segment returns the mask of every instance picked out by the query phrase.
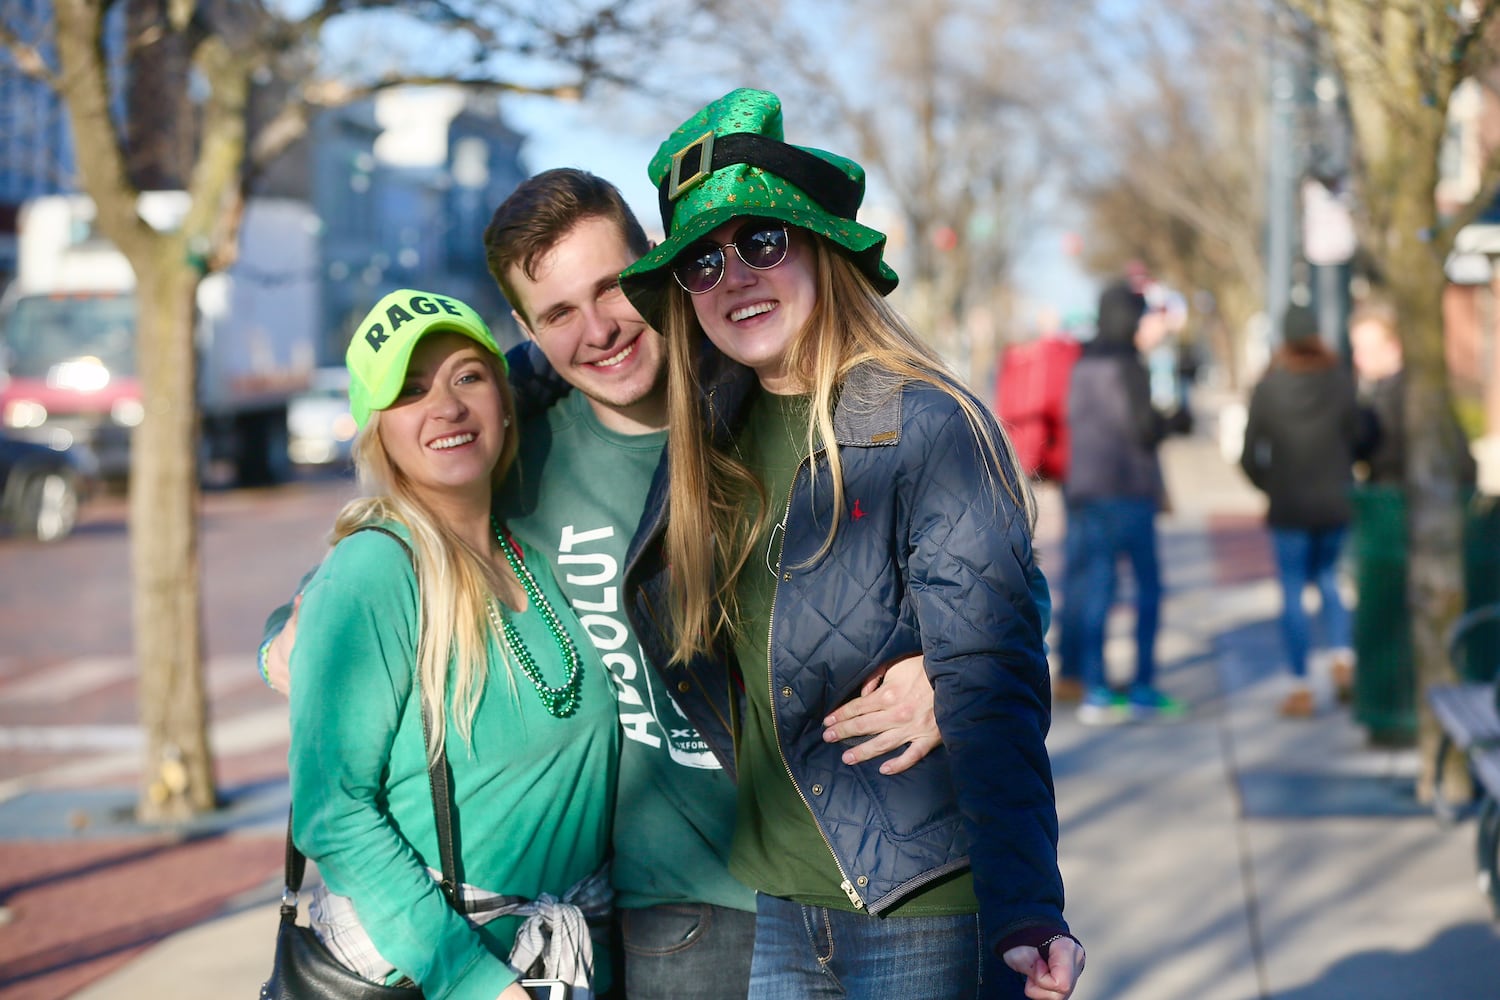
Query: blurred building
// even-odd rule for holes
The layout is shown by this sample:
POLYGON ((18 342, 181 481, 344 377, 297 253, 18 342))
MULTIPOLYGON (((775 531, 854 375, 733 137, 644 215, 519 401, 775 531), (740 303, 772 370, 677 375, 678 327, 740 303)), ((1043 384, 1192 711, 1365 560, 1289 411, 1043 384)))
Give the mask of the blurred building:
MULTIPOLYGON (((16 257, 15 230, 18 207, 28 198, 74 190, 74 149, 65 105, 47 85, 22 73, 8 49, 0 46, 0 289, 14 276, 16 257)), ((51 31, 53 0, 5 0, 6 27, 23 43, 43 41, 51 31)), ((125 10, 121 4, 109 14, 104 41, 107 52, 118 54, 124 52, 125 10)), ((113 71, 123 74, 123 59, 118 59, 113 71)), ((116 104, 116 112, 123 114, 123 95, 116 104)))
MULTIPOLYGON (((405 286, 438 289, 470 302, 495 325, 502 340, 510 331, 509 310, 485 269, 481 236, 494 208, 526 175, 519 158, 521 137, 502 121, 497 97, 471 94, 453 86, 384 91, 376 98, 316 115, 305 138, 253 181, 256 194, 307 199, 322 221, 323 338, 311 351, 317 364, 338 365, 354 322, 388 290, 405 286)), ((45 84, 23 75, 6 49, 0 48, 0 289, 15 269, 15 229, 19 205, 31 197, 78 190, 74 152, 66 106, 45 84)), ((115 63, 115 113, 127 136, 132 174, 142 190, 179 186, 193 143, 190 108, 170 51, 153 51, 128 67, 122 56, 115 63)), ((51 0, 6 0, 6 26, 24 41, 44 41, 53 29, 51 0)), ((132 0, 116 5, 107 24, 106 49, 124 53, 128 18, 134 25, 158 16, 164 0, 132 0)), ((252 99, 252 120, 265 120, 279 104, 274 82, 252 99)))
POLYGON ((316 351, 321 365, 339 364, 354 324, 386 292, 399 287, 431 288, 466 300, 491 321, 502 340, 510 327, 509 310, 485 267, 481 237, 495 206, 527 176, 520 162, 521 137, 503 122, 495 97, 477 98, 457 88, 434 87, 383 92, 378 98, 322 113, 315 119, 305 149, 307 194, 324 223, 323 242, 325 338, 316 351))

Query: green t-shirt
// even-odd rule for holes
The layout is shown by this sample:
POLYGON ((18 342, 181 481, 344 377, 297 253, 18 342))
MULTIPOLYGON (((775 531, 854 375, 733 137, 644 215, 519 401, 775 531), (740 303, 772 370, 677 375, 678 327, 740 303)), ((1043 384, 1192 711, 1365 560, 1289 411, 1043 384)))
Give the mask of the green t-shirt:
MULTIPOLYGON (((429 869, 440 869, 415 669, 419 611, 416 577, 406 550, 381 532, 360 531, 338 542, 305 589, 292 662, 289 768, 296 843, 314 861, 331 891, 352 899, 362 924, 382 957, 421 984, 428 996, 491 1000, 516 977, 505 963, 521 918, 501 917, 477 929, 447 904, 429 869)), ((598 869, 607 855, 618 737, 612 693, 602 665, 539 554, 523 545, 523 557, 578 648, 583 673, 580 706, 568 719, 551 716, 518 665, 510 683, 496 643, 489 643, 491 670, 474 718, 471 744, 459 737, 449 713, 447 751, 463 881, 492 891, 533 898, 544 892, 558 896, 598 869)), ((540 610, 509 615, 551 686, 563 682, 562 660, 540 610)), ((596 983, 603 990, 610 979, 608 955, 597 955, 596 983)))
MULTIPOLYGON (((776 738, 772 707, 768 636, 777 580, 773 567, 778 564, 782 534, 779 523, 799 467, 806 455, 807 397, 760 393, 750 406, 746 427, 738 439, 740 457, 763 484, 776 515, 771 528, 756 541, 752 551, 767 557, 752 556, 735 582, 741 625, 736 632, 735 649, 746 684, 746 709, 738 746, 739 800, 730 869, 740 880, 762 892, 806 904, 856 912, 855 906, 839 885, 845 880, 811 811, 791 779, 776 738)), ((972 874, 966 871, 934 883, 884 912, 887 916, 977 913, 972 874)))
POLYGON ((754 911, 754 893, 728 874, 728 853, 734 824, 735 786, 648 663, 627 618, 622 590, 625 559, 666 440, 666 431, 642 435, 620 434, 602 426, 584 394, 572 392, 545 415, 524 425, 517 471, 501 495, 502 513, 516 535, 553 556, 556 576, 614 678, 622 738, 614 831, 613 879, 618 907, 633 909, 665 903, 706 902, 747 911, 754 911))

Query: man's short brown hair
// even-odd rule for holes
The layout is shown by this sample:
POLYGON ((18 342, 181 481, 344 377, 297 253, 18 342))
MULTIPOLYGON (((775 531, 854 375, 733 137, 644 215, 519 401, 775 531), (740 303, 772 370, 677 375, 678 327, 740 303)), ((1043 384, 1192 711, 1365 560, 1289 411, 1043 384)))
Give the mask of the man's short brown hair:
POLYGON ((1352 330, 1356 326, 1363 323, 1372 322, 1381 326, 1389 338, 1399 341, 1398 314, 1393 304, 1386 298, 1373 295, 1359 303, 1354 309, 1348 321, 1348 329, 1352 330))
POLYGON ((529 279, 534 279, 537 261, 577 225, 586 219, 603 218, 615 224, 631 252, 639 258, 651 248, 644 230, 616 186, 587 171, 571 168, 556 168, 539 173, 520 184, 497 208, 483 235, 487 267, 506 299, 529 325, 533 319, 528 316, 508 278, 511 267, 516 267, 529 279))

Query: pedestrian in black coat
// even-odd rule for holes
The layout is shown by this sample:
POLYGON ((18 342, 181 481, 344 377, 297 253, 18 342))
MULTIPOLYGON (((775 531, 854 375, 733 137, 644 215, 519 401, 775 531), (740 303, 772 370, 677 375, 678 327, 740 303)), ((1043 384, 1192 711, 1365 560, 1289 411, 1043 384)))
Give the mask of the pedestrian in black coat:
POLYGON ((1337 563, 1351 514, 1352 471, 1358 423, 1354 381, 1337 356, 1320 339, 1316 318, 1307 307, 1292 305, 1283 321, 1283 342, 1251 397, 1241 462, 1244 471, 1269 500, 1267 519, 1275 549, 1283 592, 1282 628, 1293 682, 1281 706, 1282 714, 1299 718, 1315 715, 1322 700, 1309 683, 1308 664, 1311 636, 1301 597, 1307 584, 1315 583, 1320 594, 1324 646, 1329 650, 1333 673, 1341 684, 1352 669, 1350 617, 1338 591, 1337 563))

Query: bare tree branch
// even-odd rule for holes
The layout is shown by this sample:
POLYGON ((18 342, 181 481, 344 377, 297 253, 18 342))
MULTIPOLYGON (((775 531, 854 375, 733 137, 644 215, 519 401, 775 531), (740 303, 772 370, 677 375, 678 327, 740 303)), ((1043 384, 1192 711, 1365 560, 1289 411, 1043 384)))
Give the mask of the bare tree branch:
POLYGON ((1493 62, 1495 55, 1492 50, 1475 49, 1475 44, 1483 40, 1494 22, 1495 14, 1500 8, 1500 0, 1483 0, 1474 5, 1474 13, 1469 17, 1452 45, 1450 59, 1458 69, 1461 78, 1475 75, 1483 63, 1493 62))
POLYGON ((110 90, 103 50, 102 29, 104 6, 96 0, 57 0, 54 6, 56 21, 56 44, 62 71, 57 78, 57 94, 67 103, 73 126, 79 171, 88 190, 96 193, 96 210, 123 239, 142 243, 155 239, 155 232, 136 216, 135 204, 139 193, 129 179, 123 152, 125 141, 110 111, 110 90))
POLYGON ((820 7, 816 17, 805 17, 802 8, 738 11, 732 30, 743 47, 746 81, 778 92, 788 107, 788 138, 843 151, 865 165, 875 191, 866 209, 896 214, 901 223, 891 227, 893 253, 902 276, 901 304, 940 351, 977 374, 988 361, 973 344, 965 345, 971 309, 1000 313, 993 301, 1006 299, 1019 243, 1029 237, 1030 197, 1045 178, 1029 113, 1035 91, 1043 90, 1036 50, 1020 39, 1057 13, 1045 4, 997 5, 969 0, 944 0, 917 6, 884 0, 873 4, 837 3, 820 7), (855 49, 866 54, 854 70, 828 53, 855 49))
POLYGON ((0 24, 0 43, 10 54, 16 69, 27 77, 44 83, 55 90, 59 88, 59 81, 46 61, 40 48, 36 45, 23 41, 7 26, 0 24))
POLYGON ((199 69, 210 82, 209 96, 202 109, 202 141, 188 185, 191 206, 180 232, 204 272, 226 266, 232 260, 246 193, 242 181, 247 140, 246 121, 251 88, 248 60, 223 39, 215 36, 200 46, 196 62, 199 69))
POLYGON ((1469 202, 1450 215, 1438 230, 1434 240, 1435 252, 1445 257, 1453 246, 1458 233, 1467 226, 1473 223, 1500 198, 1500 148, 1489 152, 1481 168, 1480 178, 1475 195, 1469 202))
POLYGON ((1238 377, 1246 325, 1264 303, 1263 225, 1265 205, 1264 130, 1269 65, 1265 55, 1276 38, 1274 8, 1252 0, 1229 5, 1178 0, 1135 12, 1117 9, 1076 25, 1068 57, 1074 78, 1089 81, 1069 96, 1063 115, 1053 111, 1047 140, 1059 161, 1069 164, 1070 186, 1085 218, 1084 264, 1096 273, 1117 273, 1131 260, 1142 261, 1160 279, 1214 307, 1196 317, 1206 326, 1217 323, 1219 360, 1233 381, 1238 377), (1222 30, 1226 19, 1238 27, 1231 35, 1222 30))

